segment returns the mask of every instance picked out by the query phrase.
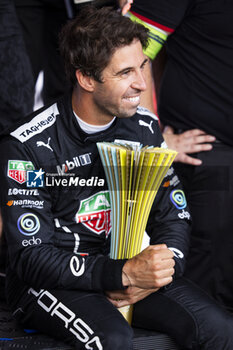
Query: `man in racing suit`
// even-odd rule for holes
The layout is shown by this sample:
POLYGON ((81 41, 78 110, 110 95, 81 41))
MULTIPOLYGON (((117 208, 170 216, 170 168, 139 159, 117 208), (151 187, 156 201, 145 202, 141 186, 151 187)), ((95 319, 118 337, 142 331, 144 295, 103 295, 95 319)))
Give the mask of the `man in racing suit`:
POLYGON ((147 30, 142 26, 133 22, 106 8, 96 10, 89 8, 65 26, 61 38, 61 50, 65 60, 67 73, 74 85, 73 93, 29 116, 12 130, 9 136, 4 139, 1 172, 2 191, 1 196, 4 225, 8 245, 7 298, 15 317, 23 324, 64 340, 78 349, 132 349, 133 331, 116 307, 134 304, 133 326, 143 327, 168 333, 183 347, 190 349, 233 349, 233 339, 231 332, 233 321, 231 315, 222 310, 197 287, 182 278, 188 248, 190 219, 184 194, 174 170, 170 168, 153 205, 147 225, 147 231, 150 237, 150 246, 130 260, 113 260, 108 257, 111 226, 110 215, 110 201, 104 174, 96 146, 97 142, 119 140, 153 146, 164 146, 157 118, 146 110, 138 107, 141 93, 146 88, 143 71, 147 61, 142 51, 147 42, 147 30))

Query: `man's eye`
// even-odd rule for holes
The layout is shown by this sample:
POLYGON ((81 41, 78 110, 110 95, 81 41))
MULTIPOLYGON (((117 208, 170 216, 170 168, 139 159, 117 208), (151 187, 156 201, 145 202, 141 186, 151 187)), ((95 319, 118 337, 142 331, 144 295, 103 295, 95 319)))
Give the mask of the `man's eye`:
POLYGON ((122 74, 123 76, 127 76, 130 72, 130 70, 129 70, 122 72, 122 74))
POLYGON ((141 67, 142 72, 145 68, 146 64, 147 63, 144 63, 141 67))

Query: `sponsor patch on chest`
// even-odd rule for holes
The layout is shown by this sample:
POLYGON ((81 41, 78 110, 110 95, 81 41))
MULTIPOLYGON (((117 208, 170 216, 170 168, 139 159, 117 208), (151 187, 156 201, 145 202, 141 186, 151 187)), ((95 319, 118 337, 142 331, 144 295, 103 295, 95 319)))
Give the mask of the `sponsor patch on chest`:
POLYGON ((77 223, 81 223, 93 232, 100 235, 104 231, 107 237, 110 232, 111 228, 111 209, 109 191, 101 191, 81 201, 79 209, 75 216, 75 220, 77 223))

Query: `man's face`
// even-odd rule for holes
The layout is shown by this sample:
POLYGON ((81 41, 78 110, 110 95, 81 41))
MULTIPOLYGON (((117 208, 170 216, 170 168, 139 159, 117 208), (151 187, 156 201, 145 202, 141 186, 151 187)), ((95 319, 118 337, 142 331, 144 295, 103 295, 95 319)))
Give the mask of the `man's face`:
POLYGON ((140 93, 146 89, 146 86, 143 70, 147 60, 143 53, 140 41, 135 41, 130 45, 122 47, 116 50, 111 59, 107 67, 102 71, 102 79, 103 83, 95 82, 95 86, 92 97, 98 117, 103 123, 108 122, 115 116, 122 118, 130 117, 135 114, 137 107, 140 102, 140 93))

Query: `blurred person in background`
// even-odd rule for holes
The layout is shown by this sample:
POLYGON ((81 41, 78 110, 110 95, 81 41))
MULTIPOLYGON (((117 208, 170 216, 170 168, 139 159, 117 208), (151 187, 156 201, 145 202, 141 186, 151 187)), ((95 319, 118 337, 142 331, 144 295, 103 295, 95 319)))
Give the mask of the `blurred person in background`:
MULTIPOLYGON (((169 147, 175 149, 179 152, 176 165, 176 170, 184 186, 193 219, 193 226, 191 238, 191 247, 185 275, 196 282, 212 296, 227 308, 233 312, 233 281, 231 277, 233 270, 233 237, 232 233, 233 221, 232 211, 233 203, 233 62, 233 2, 229 0, 184 0, 177 2, 170 0, 134 0, 129 15, 131 19, 144 24, 150 31, 151 42, 145 53, 154 61, 157 68, 156 75, 163 78, 159 82, 158 111, 161 122, 164 127, 163 135, 169 147), (160 59, 156 62, 156 58, 160 49, 165 45, 167 51, 163 51, 162 59, 166 53, 166 64, 157 64, 165 61, 160 59)), ((151 98, 151 89, 149 89, 143 104, 153 109, 151 98)), ((121 7, 126 3, 122 0, 121 7)))
POLYGON ((34 85, 35 85, 40 72, 43 71, 43 77, 42 96, 43 104, 47 104, 51 102, 62 95, 69 87, 65 76, 63 64, 59 53, 58 42, 58 35, 63 25, 67 22, 68 17, 64 0, 14 0, 17 14, 22 30, 27 52, 29 56, 33 74, 34 85))
MULTIPOLYGON (((22 34, 15 10, 14 4, 13 0, 0 0, 0 85, 0 138, 2 138, 4 134, 7 134, 8 130, 25 115, 31 113, 33 109, 34 98, 33 85, 33 80, 30 62, 26 50, 22 34)), ((2 230, 2 226, 1 213, 0 216, 0 275, 4 277, 6 250, 4 236, 2 230)), ((1 294, 3 294, 3 283, 1 283, 1 294)))
POLYGON ((13 0, 0 0, 0 67, 1 65, 0 74, 0 136, 5 133, 7 129, 19 120, 24 115, 32 112, 34 100, 33 85, 32 73, 29 59, 26 50, 22 34, 15 10, 13 0))

